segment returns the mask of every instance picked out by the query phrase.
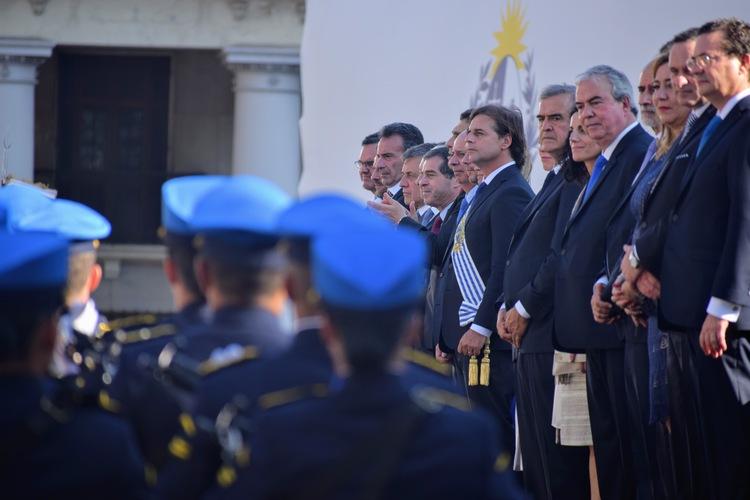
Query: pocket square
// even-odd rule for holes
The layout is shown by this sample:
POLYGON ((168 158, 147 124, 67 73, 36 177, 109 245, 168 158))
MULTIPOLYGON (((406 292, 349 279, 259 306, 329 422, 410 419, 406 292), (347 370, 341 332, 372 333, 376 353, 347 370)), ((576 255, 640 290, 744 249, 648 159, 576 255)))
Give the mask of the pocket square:
POLYGON ((689 153, 683 153, 675 157, 674 161, 680 160, 683 159, 688 158, 690 157, 689 153))

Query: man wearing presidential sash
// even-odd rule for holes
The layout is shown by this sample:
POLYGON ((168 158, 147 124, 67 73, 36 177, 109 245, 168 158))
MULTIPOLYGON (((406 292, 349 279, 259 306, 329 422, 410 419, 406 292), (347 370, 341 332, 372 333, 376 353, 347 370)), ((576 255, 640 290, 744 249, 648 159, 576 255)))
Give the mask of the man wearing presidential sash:
POLYGON ((462 301, 456 313, 461 328, 456 335, 441 338, 441 347, 455 351, 454 363, 472 401, 488 410, 500 422, 502 443, 510 449, 514 444, 513 417, 511 408, 514 391, 514 381, 510 345, 495 335, 496 301, 501 294, 507 252, 514 228, 521 213, 534 194, 520 172, 527 156, 522 117, 518 111, 492 105, 476 108, 472 115, 466 139, 467 155, 483 177, 471 202, 460 211, 451 254, 454 273, 449 278, 460 291, 462 301))

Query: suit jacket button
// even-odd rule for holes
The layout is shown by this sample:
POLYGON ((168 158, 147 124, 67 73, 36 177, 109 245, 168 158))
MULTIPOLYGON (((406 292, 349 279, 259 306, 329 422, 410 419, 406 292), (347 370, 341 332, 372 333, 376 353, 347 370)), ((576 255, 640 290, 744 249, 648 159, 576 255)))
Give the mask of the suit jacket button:
POLYGON ((641 222, 640 226, 641 230, 645 230, 647 227, 647 226, 646 222, 641 222))
POLYGON ((562 249, 560 253, 561 255, 565 255, 566 254, 566 250, 564 249, 562 249))
POLYGON ((440 278, 443 278, 444 277, 444 273, 442 271, 439 275, 440 278))
POLYGON ((506 266, 507 268, 510 264, 510 260, 507 260, 506 262, 506 266))
POLYGON ((676 222, 678 219, 678 214, 673 214, 672 217, 672 222, 676 222))

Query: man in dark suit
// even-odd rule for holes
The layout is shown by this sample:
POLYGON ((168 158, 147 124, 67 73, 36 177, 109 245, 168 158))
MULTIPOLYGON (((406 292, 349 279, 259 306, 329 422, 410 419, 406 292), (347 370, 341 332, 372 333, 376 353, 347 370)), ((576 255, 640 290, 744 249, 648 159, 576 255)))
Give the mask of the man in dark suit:
MULTIPOLYGON (((669 53, 669 65, 678 103, 692 107, 692 111, 684 130, 669 153, 661 172, 655 181, 645 201, 641 220, 632 233, 632 247, 626 246, 620 267, 627 281, 634 287, 639 283, 655 281, 660 274, 662 252, 669 214, 674 204, 683 175, 695 153, 703 130, 715 113, 715 109, 702 97, 696 85, 695 78, 685 66, 693 55, 698 29, 694 28, 674 36, 669 53)), ((671 452, 669 456, 675 476, 674 487, 679 498, 694 498, 695 486, 705 470, 698 436, 701 423, 695 412, 684 407, 679 411, 672 411, 670 415, 671 452)), ((673 375, 669 377, 669 390, 673 394, 671 408, 681 408, 679 395, 682 389, 673 375)), ((683 364, 675 356, 681 350, 670 348, 666 350, 670 369, 676 369, 683 364)), ((685 336, 678 334, 677 342, 685 336)), ((674 335, 667 332, 668 340, 674 335)))
MULTIPOLYGON (((623 345, 613 325, 596 323, 591 313, 591 287, 601 274, 606 251, 605 225, 615 205, 629 189, 651 141, 651 136, 636 122, 632 86, 624 74, 608 66, 596 66, 581 74, 577 81, 576 106, 588 134, 603 150, 594 167, 589 181, 574 208, 562 238, 555 279, 553 338, 556 346, 566 352, 585 352, 587 356, 587 386, 590 416, 600 489, 604 498, 631 498, 634 494, 632 466, 629 449, 623 368, 623 345)), ((598 297, 603 285, 597 284, 595 288, 598 297)))
POLYGON ((747 139, 750 132, 750 24, 736 19, 720 19, 701 26, 688 68, 695 76, 701 94, 718 110, 702 133, 694 158, 681 181, 668 223, 661 266, 661 284, 659 308, 660 327, 671 332, 672 344, 683 364, 676 380, 684 390, 678 411, 697 411, 701 424, 705 474, 700 478, 706 486, 694 493, 705 498, 747 498, 750 493, 748 475, 750 412, 750 270, 746 256, 750 252, 747 222, 750 212, 750 202, 747 195, 750 190, 750 150, 747 139))
POLYGON ((416 126, 406 123, 396 122, 384 126, 379 132, 379 139, 373 169, 372 179, 383 184, 387 188, 382 197, 393 199, 407 208, 399 181, 401 180, 403 161, 402 156, 405 151, 413 146, 424 143, 423 135, 416 126))
POLYGON ((492 413, 500 424, 502 441, 508 446, 514 442, 514 418, 511 408, 514 392, 514 380, 510 346, 494 335, 497 314, 496 301, 502 290, 505 259, 514 227, 521 213, 534 194, 521 174, 521 167, 525 161, 526 148, 521 114, 516 111, 497 106, 489 105, 474 109, 466 138, 466 157, 479 168, 484 178, 478 186, 475 198, 458 222, 452 249, 453 276, 449 278, 460 292, 462 299, 458 309, 446 312, 456 315, 461 329, 457 331, 443 330, 442 345, 458 354, 453 360, 471 399, 492 413), (480 374, 478 357, 483 357, 490 363, 480 374))
MULTIPOLYGON (((556 444, 555 430, 551 425, 554 394, 552 328, 551 304, 546 304, 547 310, 530 315, 520 299, 521 291, 532 283, 550 253, 553 242, 563 188, 566 183, 560 170, 566 155, 570 117, 575 110, 575 87, 570 85, 552 85, 541 90, 538 117, 540 149, 554 156, 555 163, 548 166, 549 172, 540 191, 524 210, 514 231, 505 266, 501 311, 498 316, 498 330, 505 335, 505 318, 521 340, 516 364, 518 421, 520 442, 523 460, 524 484, 536 499, 583 498, 589 496, 588 464, 588 450, 584 447, 569 447, 556 444)), ((565 222, 571 211, 569 205, 564 216, 565 222)))

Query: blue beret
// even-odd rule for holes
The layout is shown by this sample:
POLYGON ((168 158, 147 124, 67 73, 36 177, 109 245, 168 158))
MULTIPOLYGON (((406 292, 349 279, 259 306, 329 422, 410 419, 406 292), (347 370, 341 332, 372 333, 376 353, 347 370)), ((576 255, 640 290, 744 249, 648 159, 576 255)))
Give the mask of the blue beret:
POLYGON ((9 291, 61 287, 66 283, 68 268, 68 241, 56 235, 45 233, 0 233, 0 246, 3 250, 0 254, 0 291, 9 291))
POLYGON ((278 235, 277 225, 279 214, 291 203, 288 195, 270 181, 254 176, 244 176, 228 177, 216 186, 206 192, 196 205, 192 226, 196 233, 225 232, 244 232, 261 235, 278 235))
POLYGON ((226 180, 226 176, 219 176, 198 175, 175 178, 167 181, 162 185, 162 225, 166 231, 174 234, 189 235, 193 234, 192 221, 196 205, 206 193, 226 180))
POLYGON ((382 310, 410 304, 419 300, 423 295, 426 282, 425 269, 427 250, 425 240, 412 232, 396 231, 390 230, 357 231, 342 237, 338 235, 325 235, 313 241, 312 252, 313 281, 316 289, 326 303, 347 309, 360 310, 382 310))
POLYGON ((15 225, 18 220, 45 207, 53 201, 42 190, 30 185, 13 184, 0 188, 0 231, 13 231, 15 225))
POLYGON ((385 219, 369 210, 365 206, 351 198, 336 194, 319 194, 302 199, 293 204, 281 214, 278 224, 279 232, 285 236, 309 238, 331 234, 345 234, 353 230, 365 231, 368 227, 373 230, 385 229, 392 226, 385 219))
POLYGON ((41 209, 27 215, 16 221, 15 227, 16 231, 31 232, 51 232, 71 241, 91 241, 106 238, 111 232, 111 226, 107 219, 96 211, 83 204, 71 200, 57 199, 41 209))

